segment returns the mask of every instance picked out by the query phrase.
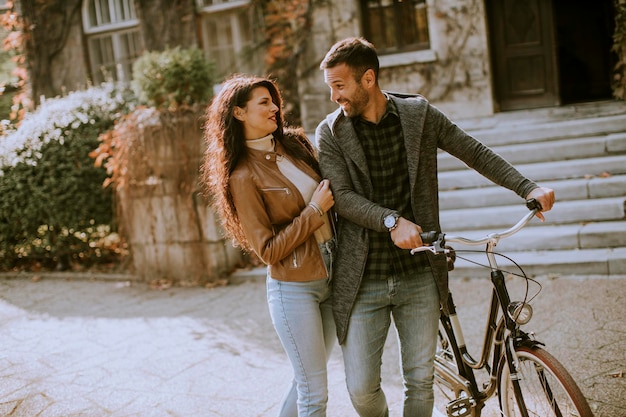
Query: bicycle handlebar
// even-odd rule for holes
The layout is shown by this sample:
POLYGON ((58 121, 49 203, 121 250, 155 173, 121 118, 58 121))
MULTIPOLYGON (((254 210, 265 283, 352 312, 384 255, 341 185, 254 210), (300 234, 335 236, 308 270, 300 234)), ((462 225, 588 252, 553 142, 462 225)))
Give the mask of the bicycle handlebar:
POLYGON ((491 233, 479 239, 471 239, 459 236, 448 235, 434 231, 425 232, 420 235, 425 245, 418 248, 411 249, 411 255, 417 252, 430 251, 435 254, 442 253, 449 253, 451 250, 445 247, 447 242, 455 242, 475 246, 490 243, 497 243, 500 239, 509 237, 523 228, 542 208, 540 203, 534 199, 526 200, 526 206, 531 211, 522 217, 515 225, 504 231, 491 233))

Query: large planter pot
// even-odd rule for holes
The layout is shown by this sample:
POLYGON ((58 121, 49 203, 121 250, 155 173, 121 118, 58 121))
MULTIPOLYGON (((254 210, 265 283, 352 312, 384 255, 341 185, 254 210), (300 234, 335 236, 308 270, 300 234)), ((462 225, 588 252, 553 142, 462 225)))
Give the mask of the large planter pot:
POLYGON ((130 247, 134 272, 140 279, 148 281, 164 280, 168 282, 191 285, 214 283, 222 280, 236 267, 241 264, 242 253, 223 238, 219 222, 203 194, 198 179, 204 149, 201 128, 202 110, 181 111, 174 113, 157 111, 153 109, 143 109, 141 117, 135 117, 133 126, 123 130, 127 138, 126 145, 124 182, 117 188, 122 228, 130 247))

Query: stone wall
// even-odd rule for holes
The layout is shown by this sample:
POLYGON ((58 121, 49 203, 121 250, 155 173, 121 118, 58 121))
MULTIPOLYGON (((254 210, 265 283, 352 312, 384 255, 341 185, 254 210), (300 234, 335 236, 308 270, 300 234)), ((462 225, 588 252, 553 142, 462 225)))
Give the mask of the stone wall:
MULTIPOLYGON (((431 46, 430 50, 381 56, 381 88, 410 93, 420 93, 453 118, 475 117, 493 114, 493 104, 484 0, 427 0, 427 9, 431 46)), ((303 126, 308 133, 312 133, 319 122, 328 113, 335 109, 336 105, 329 100, 329 91, 323 80, 323 74, 319 69, 319 65, 329 47, 336 41, 349 36, 358 36, 362 34, 359 7, 360 1, 352 0, 310 1, 312 20, 306 46, 299 51, 298 70, 298 86, 303 126)), ((184 40, 183 45, 192 46, 198 45, 190 6, 182 9, 175 5, 170 6, 180 13, 180 22, 168 25, 162 18, 163 11, 148 1, 143 1, 140 16, 146 45, 162 46, 165 38, 170 46, 184 40), (155 39, 152 35, 162 33, 163 39, 155 39)), ((89 78, 79 18, 72 22, 72 33, 62 54, 52 65, 57 90, 71 90, 83 87, 89 78)))
MULTIPOLYGON (((493 105, 484 1, 480 0, 427 0, 427 8, 431 46, 429 50, 381 56, 380 86, 387 90, 422 94, 443 111, 453 118, 475 117, 493 114, 493 105)), ((319 64, 330 46, 342 38, 361 35, 359 2, 352 0, 335 0, 331 2, 314 3, 312 31, 299 64, 299 74, 303 125, 306 131, 311 133, 326 114, 337 108, 336 104, 330 102, 329 88, 324 84, 323 73, 319 69, 319 64)))

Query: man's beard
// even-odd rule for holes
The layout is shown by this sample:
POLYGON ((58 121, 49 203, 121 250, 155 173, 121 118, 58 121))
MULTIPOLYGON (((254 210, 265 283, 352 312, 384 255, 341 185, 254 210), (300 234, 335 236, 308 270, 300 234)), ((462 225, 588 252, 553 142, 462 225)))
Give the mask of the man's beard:
POLYGON ((361 116, 366 106, 369 101, 369 96, 365 90, 361 88, 359 88, 353 97, 349 100, 346 101, 349 106, 347 109, 342 106, 342 110, 345 116, 351 118, 361 116))

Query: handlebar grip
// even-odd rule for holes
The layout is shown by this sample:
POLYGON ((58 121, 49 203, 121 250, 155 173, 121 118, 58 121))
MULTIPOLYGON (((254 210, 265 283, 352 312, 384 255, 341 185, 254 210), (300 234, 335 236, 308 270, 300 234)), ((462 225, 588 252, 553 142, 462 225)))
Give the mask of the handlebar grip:
POLYGON ((542 211, 542 206, 536 199, 532 198, 526 201, 526 205, 529 210, 532 210, 537 209, 538 211, 542 211))
POLYGON ((430 231, 428 232, 424 232, 420 234, 423 243, 427 245, 437 240, 439 234, 435 231, 430 231))

